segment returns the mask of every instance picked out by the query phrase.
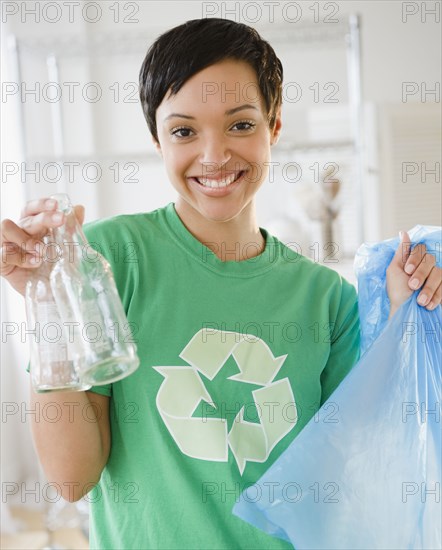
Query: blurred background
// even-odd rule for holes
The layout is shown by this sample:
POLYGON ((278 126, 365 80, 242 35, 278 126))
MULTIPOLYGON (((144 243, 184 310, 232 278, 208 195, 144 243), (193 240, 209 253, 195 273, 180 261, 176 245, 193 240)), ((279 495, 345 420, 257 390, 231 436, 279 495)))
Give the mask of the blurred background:
MULTIPOLYGON (((158 155, 154 151, 138 99, 138 72, 148 47, 159 34, 192 18, 223 17, 253 26, 271 43, 284 65, 283 134, 274 151, 269 176, 257 198, 258 223, 304 255, 335 269, 355 284, 352 266, 355 253, 360 244, 397 236, 398 231, 420 225, 441 225, 441 48, 441 2, 364 1, 292 2, 86 1, 69 2, 2 2, 1 68, 2 72, 1 126, 2 132, 2 217, 17 220, 26 200, 66 191, 74 203, 86 206, 86 221, 119 214, 153 210, 176 199, 158 155)), ((28 346, 24 329, 25 316, 23 300, 2 281, 1 457, 2 471, 2 548, 87 548, 87 501, 68 506, 48 487, 40 470, 30 437, 27 374, 28 346)))

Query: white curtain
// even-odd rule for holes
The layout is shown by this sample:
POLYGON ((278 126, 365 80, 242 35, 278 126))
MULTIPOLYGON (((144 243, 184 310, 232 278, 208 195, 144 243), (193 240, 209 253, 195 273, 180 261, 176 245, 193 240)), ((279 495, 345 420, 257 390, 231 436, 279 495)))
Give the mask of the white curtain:
MULTIPOLYGON (((2 349, 1 354, 1 399, 2 403, 1 436, 2 520, 2 532, 12 531, 15 526, 8 512, 10 504, 21 504, 20 488, 23 482, 31 489, 39 479, 39 469, 30 434, 28 407, 29 379, 26 369, 28 358, 28 346, 24 329, 25 314, 24 299, 2 278, 1 290, 2 349)), ((8 97, 6 102, 2 104, 2 158, 1 217, 17 220, 21 209, 26 199, 24 187, 21 183, 19 173, 14 176, 5 174, 5 170, 15 171, 23 160, 22 138, 20 124, 20 99, 17 95, 8 97)), ((3 30, 1 51, 2 83, 14 82, 16 78, 13 60, 8 54, 10 50, 8 43, 8 28, 7 23, 3 30)))

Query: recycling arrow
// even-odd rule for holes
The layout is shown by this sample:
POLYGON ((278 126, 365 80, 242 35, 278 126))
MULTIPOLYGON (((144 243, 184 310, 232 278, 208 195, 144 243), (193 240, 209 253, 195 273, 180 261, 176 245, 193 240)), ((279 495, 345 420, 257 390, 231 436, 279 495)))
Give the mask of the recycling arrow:
POLYGON ((227 360, 238 343, 238 333, 226 331, 216 331, 214 334, 211 329, 204 328, 197 332, 182 351, 180 357, 194 367, 211 380, 216 376, 227 360))
POLYGON ((238 412, 228 437, 229 444, 237 462, 241 475, 244 470, 247 461, 264 462, 277 443, 293 428, 297 421, 297 415, 287 414, 289 406, 294 406, 295 401, 289 380, 286 378, 252 392, 257 409, 260 413, 260 424, 246 422, 243 417, 244 407, 238 412))
POLYGON ((258 385, 267 385, 273 380, 283 364, 287 356, 285 355, 275 358, 266 343, 263 340, 259 339, 255 341, 244 340, 234 347, 232 352, 241 372, 229 378, 232 380, 246 382, 258 385))
POLYGON ((157 371, 165 377, 157 395, 156 403, 165 424, 182 452, 189 456, 206 460, 227 460, 228 451, 227 446, 227 423, 225 419, 216 418, 210 419, 192 418, 193 413, 201 400, 211 403, 211 398, 197 372, 191 367, 176 367, 155 367, 157 371))
POLYGON ((268 345, 262 340, 253 335, 245 335, 229 331, 201 329, 191 339, 179 356, 191 366, 162 366, 154 367, 164 378, 158 392, 156 402, 158 410, 171 435, 183 453, 194 458, 216 461, 227 461, 229 445, 242 475, 247 461, 264 462, 277 443, 292 430, 297 422, 296 406, 294 396, 288 378, 273 382, 288 355, 274 357, 268 345), (230 356, 234 357, 240 372, 228 379, 240 382, 263 386, 252 392, 256 408, 259 412, 259 424, 244 420, 244 407, 238 412, 229 434, 226 420, 221 418, 200 418, 192 416, 201 401, 214 405, 199 373, 212 380, 220 371, 230 356), (288 409, 294 409, 287 415, 288 409))

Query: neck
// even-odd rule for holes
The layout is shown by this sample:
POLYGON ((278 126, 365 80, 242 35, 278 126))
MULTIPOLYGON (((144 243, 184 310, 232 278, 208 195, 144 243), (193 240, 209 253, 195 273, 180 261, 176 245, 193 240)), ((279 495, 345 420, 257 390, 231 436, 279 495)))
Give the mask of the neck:
POLYGON ((214 253, 222 261, 241 261, 258 256, 265 250, 265 240, 259 229, 256 219, 255 206, 253 201, 246 206, 243 211, 233 218, 226 221, 209 220, 180 197, 175 201, 175 209, 181 220, 191 234, 214 253))

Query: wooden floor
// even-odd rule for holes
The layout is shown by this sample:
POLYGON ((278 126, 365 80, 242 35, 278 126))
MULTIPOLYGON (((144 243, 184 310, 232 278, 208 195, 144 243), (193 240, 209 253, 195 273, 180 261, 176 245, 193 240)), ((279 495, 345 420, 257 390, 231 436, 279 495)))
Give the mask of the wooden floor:
POLYGON ((21 528, 20 532, 15 534, 1 534, 1 539, 0 548, 3 550, 36 550, 54 548, 58 550, 66 549, 73 550, 87 550, 89 547, 87 539, 80 529, 72 529, 64 528, 58 529, 51 534, 45 528, 42 512, 32 510, 24 508, 12 508, 11 513, 14 519, 17 519, 21 528))

